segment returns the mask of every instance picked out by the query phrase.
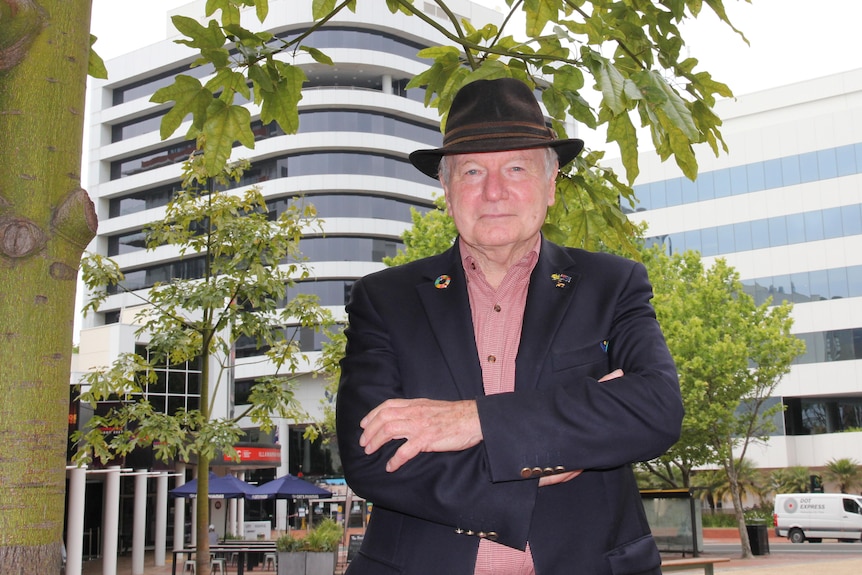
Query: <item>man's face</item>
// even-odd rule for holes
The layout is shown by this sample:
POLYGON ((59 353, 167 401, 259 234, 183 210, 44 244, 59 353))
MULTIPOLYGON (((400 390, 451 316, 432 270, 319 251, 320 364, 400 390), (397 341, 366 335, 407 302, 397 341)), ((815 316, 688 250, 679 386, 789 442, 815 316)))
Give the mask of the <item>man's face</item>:
POLYGON ((546 151, 539 148, 498 152, 453 155, 448 158, 450 170, 448 181, 443 183, 448 210, 463 240, 470 246, 480 249, 516 248, 535 241, 545 219, 548 207, 555 202, 555 174, 546 168, 546 151))

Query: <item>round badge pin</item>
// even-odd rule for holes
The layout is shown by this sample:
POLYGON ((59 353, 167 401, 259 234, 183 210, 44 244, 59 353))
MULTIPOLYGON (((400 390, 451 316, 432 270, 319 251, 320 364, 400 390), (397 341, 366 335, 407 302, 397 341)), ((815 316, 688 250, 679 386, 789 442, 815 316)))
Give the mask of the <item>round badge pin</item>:
POLYGON ((446 289, 449 285, 451 281, 451 277, 447 275, 442 275, 435 279, 434 285, 438 289, 446 289))

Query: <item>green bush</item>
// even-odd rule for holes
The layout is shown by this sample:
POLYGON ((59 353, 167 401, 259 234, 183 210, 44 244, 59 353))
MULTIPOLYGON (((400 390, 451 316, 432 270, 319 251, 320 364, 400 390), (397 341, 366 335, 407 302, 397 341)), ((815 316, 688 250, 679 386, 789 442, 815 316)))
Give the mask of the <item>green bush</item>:
POLYGON ((343 535, 343 527, 331 518, 326 518, 314 527, 305 538, 307 550, 310 551, 323 552, 336 551, 343 535))
POLYGON ((714 528, 737 527, 737 523, 735 515, 731 513, 704 513, 702 516, 702 526, 705 528, 714 528))
POLYGON ((276 539, 276 550, 279 552, 298 552, 302 550, 305 541, 290 534, 285 534, 276 539))
POLYGON ((343 534, 343 527, 331 518, 326 518, 309 531, 304 538, 299 538, 289 534, 283 535, 276 540, 276 550, 280 552, 332 552, 337 550, 343 534))

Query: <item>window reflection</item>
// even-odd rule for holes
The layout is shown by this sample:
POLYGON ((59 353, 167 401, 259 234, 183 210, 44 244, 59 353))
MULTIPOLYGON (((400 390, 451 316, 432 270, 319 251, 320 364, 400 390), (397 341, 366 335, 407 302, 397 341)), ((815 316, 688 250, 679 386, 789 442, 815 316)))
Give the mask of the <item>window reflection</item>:
POLYGON ((716 198, 778 188, 797 184, 830 179, 862 172, 862 144, 852 144, 798 155, 793 155, 749 164, 700 173, 694 182, 682 177, 659 182, 652 182, 634 186, 635 194, 639 201, 638 211, 655 209, 716 198), (670 190, 681 190, 678 194, 670 190))
POLYGON ((706 256, 710 256, 793 244, 840 237, 862 233, 862 203, 817 211, 743 222, 664 235, 672 239, 673 251, 679 253, 689 250, 695 250, 706 256))
MULTIPOLYGON (((304 238, 300 241, 300 248, 304 258, 314 261, 338 261, 381 262, 384 257, 393 257, 403 245, 400 239, 332 236, 334 237, 304 238)), ((127 290, 131 291, 150 288, 158 282, 167 283, 175 279, 195 279, 204 277, 205 267, 205 257, 200 256, 134 270, 123 270, 124 278, 120 285, 127 290)), ((121 292, 120 286, 109 286, 107 290, 110 295, 121 292)))

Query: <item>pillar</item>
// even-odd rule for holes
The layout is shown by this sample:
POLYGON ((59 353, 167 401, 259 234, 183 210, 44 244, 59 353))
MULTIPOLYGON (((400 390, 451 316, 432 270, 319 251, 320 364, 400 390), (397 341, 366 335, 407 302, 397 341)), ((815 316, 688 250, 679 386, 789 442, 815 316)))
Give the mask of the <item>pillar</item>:
POLYGON ((117 575, 117 564, 120 502, 120 466, 110 466, 108 470, 105 479, 103 520, 102 561, 102 575, 117 575))
POLYGON ((140 469, 135 471, 134 509, 133 522, 132 553, 132 575, 144 575, 145 542, 146 524, 147 470, 140 469))
POLYGON ((155 509, 156 518, 155 522, 154 545, 154 561, 156 566, 164 566, 166 553, 167 522, 168 506, 168 476, 166 472, 161 472, 157 478, 157 495, 155 509))
MULTIPOLYGON (((186 500, 182 497, 176 497, 174 500, 174 518, 173 541, 173 550, 178 551, 184 548, 185 538, 185 506, 186 500)), ((177 474, 175 481, 175 487, 179 487, 185 484, 185 477, 186 465, 180 463, 175 466, 177 474)))
POLYGON ((66 551, 67 555, 67 561, 65 573, 69 575, 81 575, 83 563, 83 543, 84 515, 86 484, 86 466, 75 467, 70 470, 68 502, 66 551))

